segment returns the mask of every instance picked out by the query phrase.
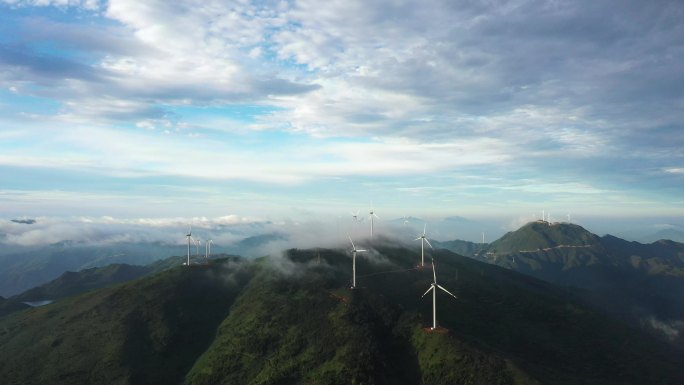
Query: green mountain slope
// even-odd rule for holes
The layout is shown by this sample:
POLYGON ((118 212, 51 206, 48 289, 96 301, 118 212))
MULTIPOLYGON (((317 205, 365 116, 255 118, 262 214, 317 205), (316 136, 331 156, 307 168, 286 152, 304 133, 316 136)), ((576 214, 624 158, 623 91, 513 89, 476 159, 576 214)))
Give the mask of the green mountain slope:
POLYGON ((82 293, 86 291, 108 286, 114 284, 131 280, 144 276, 152 271, 151 267, 141 266, 135 266, 124 264, 113 264, 103 267, 86 269, 78 272, 66 272, 56 279, 45 284, 29 290, 12 298, 16 300, 24 302, 47 300, 55 300, 82 293))
POLYGON ((11 296, 55 279, 67 271, 76 271, 113 264, 121 264, 144 265, 182 252, 182 247, 157 243, 143 244, 123 243, 111 245, 90 246, 75 244, 71 242, 61 242, 61 243, 39 248, 33 248, 27 251, 18 251, 7 254, 0 254, 0 285, 0 295, 11 296))
POLYGON ((438 282, 459 296, 458 300, 438 294, 438 323, 445 328, 432 333, 423 329, 431 323, 431 298, 420 299, 432 280, 431 268, 416 269, 419 254, 413 250, 377 244, 367 254, 357 259, 359 289, 349 290, 351 257, 332 250, 321 250, 321 264, 314 250, 291 250, 286 257, 253 260, 227 259, 209 266, 179 267, 137 280, 63 299, 53 304, 0 318, 0 374, 4 384, 44 383, 63 384, 89 383, 124 384, 426 384, 675 384, 684 382, 683 359, 667 346, 579 304, 563 290, 533 278, 444 251, 436 252, 438 282))
MULTIPOLYGON (((186 256, 174 256, 153 262, 144 266, 121 264, 115 264, 99 267, 86 269, 76 272, 67 271, 59 277, 47 283, 28 290, 11 298, 13 301, 25 302, 49 300, 55 300, 83 293, 90 290, 101 288, 128 281, 147 275, 157 273, 175 267, 183 265, 186 261, 186 256)), ((191 264, 203 264, 207 262, 203 258, 191 257, 191 264)), ((213 259, 230 257, 226 255, 214 255, 213 259)))
POLYGON ((453 252, 457 254, 472 257, 478 256, 487 248, 488 244, 476 243, 462 240, 442 241, 431 240, 432 245, 436 249, 445 249, 453 252))
POLYGON ((22 303, 18 301, 7 299, 3 297, 0 297, 0 317, 17 311, 29 308, 30 306, 22 303))
POLYGON ((684 244, 670 241, 660 241, 649 244, 630 242, 609 235, 599 237, 576 225, 562 223, 550 224, 538 221, 526 225, 494 242, 486 250, 485 261, 554 283, 584 289, 579 292, 583 299, 597 308, 640 326, 670 340, 684 347, 684 244))
POLYGON ((581 247, 601 247, 600 238, 578 225, 565 223, 551 223, 543 221, 535 221, 527 224, 515 231, 506 234, 497 240, 488 245, 487 251, 494 254, 506 254, 514 252, 527 251, 534 251, 555 248, 572 247, 576 248, 581 247))
POLYGON ((205 350, 213 338, 217 326, 227 314, 233 301, 247 280, 248 274, 237 265, 228 272, 221 266, 209 268, 174 269, 123 284, 64 299, 53 304, 9 315, 0 319, 0 372, 4 384, 48 383, 53 384, 168 384, 179 383, 198 355, 205 350))

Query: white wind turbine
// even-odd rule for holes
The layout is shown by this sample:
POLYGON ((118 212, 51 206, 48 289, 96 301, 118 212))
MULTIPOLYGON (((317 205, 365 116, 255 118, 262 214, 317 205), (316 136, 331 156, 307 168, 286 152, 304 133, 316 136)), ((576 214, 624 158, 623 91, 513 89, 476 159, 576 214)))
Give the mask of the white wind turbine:
POLYGON ((210 238, 209 240, 205 242, 205 259, 207 259, 210 257, 211 253, 211 245, 213 242, 210 238))
POLYGON ((198 237, 196 240, 195 238, 196 254, 199 258, 199 247, 201 243, 200 239, 198 237))
POLYGON ((438 288, 442 290, 456 299, 457 297, 439 284, 437 284, 436 277, 434 258, 432 260, 433 278, 434 280, 429 289, 423 294, 422 298, 432 290, 433 292, 433 325, 430 330, 433 330, 437 328, 436 313, 436 293, 438 288))
POLYGON ((353 266, 353 274, 352 287, 350 288, 354 289, 356 287, 355 283, 356 283, 355 277, 356 267, 355 260, 357 252, 364 252, 367 250, 361 249, 356 249, 356 248, 353 242, 350 237, 348 237, 351 243, 352 247, 351 254, 352 252, 353 266))
POLYGON ((428 245, 433 249, 432 245, 429 242, 426 236, 426 223, 424 227, 424 232, 419 237, 414 240, 421 240, 421 267, 424 266, 424 244, 427 242, 428 245))
POLYGON ((376 215, 373 208, 372 201, 371 203, 371 208, 369 214, 371 221, 370 233, 371 239, 373 236, 374 218, 374 217, 380 219, 379 216, 376 215))
POLYGON ((355 222, 361 222, 363 219, 363 217, 359 218, 359 211, 355 212, 357 213, 351 212, 352 218, 353 218, 355 222))
POLYGON ((192 238, 191 226, 190 224, 188 234, 186 234, 187 240, 187 260, 186 265, 189 266, 190 264, 190 245, 192 238))

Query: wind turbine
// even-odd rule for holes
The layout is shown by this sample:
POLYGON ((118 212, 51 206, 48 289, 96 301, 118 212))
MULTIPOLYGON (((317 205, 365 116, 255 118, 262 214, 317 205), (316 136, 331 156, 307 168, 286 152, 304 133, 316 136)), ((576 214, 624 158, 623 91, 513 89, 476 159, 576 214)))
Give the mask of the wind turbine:
POLYGON ((205 259, 208 259, 211 254, 211 245, 213 242, 210 238, 209 240, 205 242, 205 259))
POLYGON ((354 289, 356 285, 355 284, 355 277, 356 267, 355 260, 357 252, 364 252, 367 250, 361 249, 356 249, 356 248, 353 242, 350 237, 348 237, 350 241, 352 246, 352 251, 351 249, 352 254, 353 264, 353 274, 352 287, 350 288, 354 289))
POLYGON ((571 221, 571 215, 569 212, 567 215, 568 223, 572 222, 571 221))
POLYGON ((442 290, 456 299, 458 299, 456 296, 440 285, 438 283, 437 285, 436 276, 434 258, 432 260, 433 278, 434 280, 429 289, 423 294, 422 298, 432 290, 433 292, 433 325, 430 330, 433 330, 437 328, 436 313, 436 293, 438 288, 442 290))
POLYGON ((373 227, 374 223, 373 218, 375 217, 379 219, 380 219, 379 216, 376 215, 373 208, 372 201, 371 204, 371 208, 369 214, 371 221, 370 233, 371 239, 373 236, 373 227))
POLYGON ((195 239, 196 253, 196 254, 199 258, 199 246, 201 243, 200 239, 198 238, 199 239, 195 239))
POLYGON ((353 218, 355 222, 361 222, 363 219, 363 217, 359 218, 359 211, 355 212, 357 213, 351 212, 352 218, 353 218))
POLYGON ((192 239, 191 226, 190 224, 188 234, 186 234, 187 240, 187 266, 190 266, 190 244, 192 239))
POLYGON ((424 245, 426 241, 430 248, 433 248, 426 237, 426 223, 425 225, 423 234, 414 240, 421 240, 421 267, 424 266, 424 245))

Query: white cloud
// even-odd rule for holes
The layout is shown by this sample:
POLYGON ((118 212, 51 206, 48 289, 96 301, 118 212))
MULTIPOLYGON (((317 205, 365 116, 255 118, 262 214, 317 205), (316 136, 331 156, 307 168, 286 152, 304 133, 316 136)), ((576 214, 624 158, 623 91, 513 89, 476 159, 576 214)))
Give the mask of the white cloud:
POLYGON ((97 0, 1 0, 1 2, 11 5, 16 6, 21 6, 23 7, 32 6, 47 7, 45 6, 66 7, 78 7, 83 8, 89 10, 96 10, 99 8, 101 1, 97 0))
MULTIPOLYGON (((211 183, 232 180, 293 186, 333 178, 391 177, 421 175, 432 178, 465 177, 473 170, 505 178, 503 190, 531 194, 561 194, 596 195, 635 185, 629 178, 681 174, 680 169, 662 164, 680 164, 682 137, 677 130, 682 119, 681 72, 680 6, 639 3, 616 7, 614 2, 483 2, 309 1, 155 1, 112 0, 108 2, 59 0, 4 1, 15 6, 65 6, 97 10, 67 21, 45 23, 32 17, 16 35, 26 49, 0 48, 0 85, 16 94, 54 102, 58 108, 15 112, 13 106, 3 107, 3 139, 12 127, 22 127, 14 145, 3 149, 0 162, 4 166, 62 169, 119 178, 174 177, 211 183), (252 120, 204 113, 198 108, 247 105, 266 107, 252 120), (60 55, 31 48, 43 40, 74 55, 60 55), (288 133, 288 140, 268 139, 269 132, 288 133), (528 183, 530 175, 539 175, 545 183, 528 183), (86 28, 79 17, 90 18, 86 28)), ((445 194, 445 183, 433 186, 418 181, 418 186, 404 185, 407 193, 445 194)), ((669 190, 682 192, 675 180, 669 190)))

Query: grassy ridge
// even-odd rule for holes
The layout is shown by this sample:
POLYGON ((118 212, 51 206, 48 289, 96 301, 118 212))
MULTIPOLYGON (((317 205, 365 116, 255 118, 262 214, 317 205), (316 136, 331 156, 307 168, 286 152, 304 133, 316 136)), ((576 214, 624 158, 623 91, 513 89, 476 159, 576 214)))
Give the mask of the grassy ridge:
POLYGON ((573 297, 555 286, 493 265, 484 264, 446 251, 436 251, 438 282, 459 296, 458 300, 438 293, 438 321, 449 333, 430 333, 422 329, 431 323, 431 298, 420 299, 433 277, 430 268, 417 269, 419 254, 414 250, 378 244, 357 260, 359 289, 348 290, 351 266, 350 256, 331 250, 322 250, 320 265, 314 250, 291 250, 286 257, 246 261, 231 257, 205 267, 179 267, 150 276, 62 300, 56 303, 0 318, 0 373, 4 384, 44 383, 67 384, 95 383, 120 384, 455 384, 673 384, 684 383, 684 374, 679 370, 684 362, 664 345, 574 302, 573 297))

